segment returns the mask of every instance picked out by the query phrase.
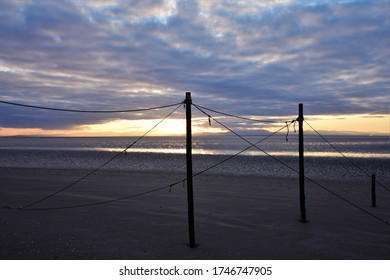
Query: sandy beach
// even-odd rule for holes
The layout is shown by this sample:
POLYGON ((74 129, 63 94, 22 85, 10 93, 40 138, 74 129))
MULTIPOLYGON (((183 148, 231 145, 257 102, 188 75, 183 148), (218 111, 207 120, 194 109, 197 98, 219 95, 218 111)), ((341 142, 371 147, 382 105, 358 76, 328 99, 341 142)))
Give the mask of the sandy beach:
MULTIPOLYGON (((390 259, 390 227, 340 200, 310 182, 306 182, 306 203, 308 223, 300 223, 298 183, 297 179, 253 176, 204 175, 194 178, 196 249, 188 248, 187 205, 186 190, 181 184, 141 196, 108 204, 73 209, 42 211, 17 210, 5 208, 23 206, 44 197, 76 180, 85 174, 84 170, 34 169, 0 168, 1 195, 0 222, 0 259, 19 259, 77 259, 297 259, 390 259)), ((100 171, 82 182, 51 198, 30 208, 60 207, 108 200, 139 193, 165 186, 185 178, 185 173, 100 171)), ((370 207, 370 180, 321 181, 320 183, 385 221, 390 222, 390 193, 378 187, 377 208, 370 207)))

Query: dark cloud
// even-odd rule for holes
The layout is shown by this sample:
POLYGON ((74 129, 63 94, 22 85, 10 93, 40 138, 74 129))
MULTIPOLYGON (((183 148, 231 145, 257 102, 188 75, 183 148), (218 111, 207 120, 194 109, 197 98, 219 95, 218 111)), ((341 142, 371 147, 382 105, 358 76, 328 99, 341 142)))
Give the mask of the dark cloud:
MULTIPOLYGON (((194 102, 220 110, 242 115, 282 116, 295 115, 297 103, 304 102, 308 113, 326 115, 363 113, 374 114, 388 114, 390 43, 389 1, 294 1, 278 4, 274 1, 246 1, 245 3, 220 1, 162 1, 1 1, 0 6, 0 95, 2 100, 46 106, 95 110, 123 109, 158 106, 182 101, 185 91, 192 91, 194 102)), ((51 117, 45 112, 29 112, 1 105, 6 115, 0 124, 4 127, 19 127, 66 128, 81 124, 100 123, 123 115, 69 116, 55 115, 51 117)), ((151 115, 135 116, 129 114, 126 118, 150 118, 163 116, 165 112, 156 112, 151 115)))

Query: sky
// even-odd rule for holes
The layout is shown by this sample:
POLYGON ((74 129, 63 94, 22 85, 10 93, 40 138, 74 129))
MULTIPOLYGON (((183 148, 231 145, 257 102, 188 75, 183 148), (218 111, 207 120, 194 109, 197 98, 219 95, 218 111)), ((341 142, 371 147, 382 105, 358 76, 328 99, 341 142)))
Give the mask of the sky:
MULTIPOLYGON (((69 1, 5 0, 0 2, 0 100, 40 106, 84 110, 123 110, 154 107, 182 102, 187 91, 192 93, 193 104, 240 116, 269 120, 288 121, 298 117, 298 103, 303 103, 305 119, 319 131, 330 133, 390 134, 390 0, 265 0, 261 1, 163 0, 126 1, 122 0, 75 0, 69 1)), ((69 113, 39 110, 0 104, 0 135, 47 135, 86 136, 137 135, 147 131, 175 108, 133 113, 99 114, 69 113)), ((171 117, 156 128, 155 135, 179 135, 185 133, 185 110, 181 106, 171 117)), ((218 119, 239 132, 262 133, 277 129, 281 124, 256 123, 226 118, 218 119)), ((225 131, 215 123, 209 126, 208 118, 193 107, 193 133, 217 133, 225 131)))

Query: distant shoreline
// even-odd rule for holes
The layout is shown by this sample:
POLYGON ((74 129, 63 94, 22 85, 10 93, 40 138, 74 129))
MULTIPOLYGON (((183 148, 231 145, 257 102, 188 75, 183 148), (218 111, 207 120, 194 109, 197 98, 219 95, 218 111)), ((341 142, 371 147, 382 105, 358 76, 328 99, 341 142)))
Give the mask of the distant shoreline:
MULTIPOLYGON (((57 135, 0 135, 0 138, 136 138, 140 135, 133 135, 125 136, 127 135, 107 136, 103 135, 95 136, 79 136, 57 135)), ((390 136, 385 133, 366 133, 364 134, 356 132, 337 133, 331 132, 322 132, 328 137, 352 137, 356 138, 361 137, 384 137, 390 140, 390 136)), ((228 137, 235 138, 237 137, 229 133, 217 133, 209 134, 205 133, 203 134, 194 134, 193 137, 228 137)), ((185 134, 180 135, 149 135, 145 138, 155 138, 159 137, 166 138, 185 138, 185 134)), ((258 134, 242 134, 243 137, 264 137, 268 136, 271 132, 270 133, 258 134)), ((305 135, 309 137, 317 137, 315 133, 311 131, 305 131, 305 135)), ((289 137, 298 137, 297 133, 291 133, 289 137)), ((276 137, 286 137, 283 135, 273 136, 276 137)))

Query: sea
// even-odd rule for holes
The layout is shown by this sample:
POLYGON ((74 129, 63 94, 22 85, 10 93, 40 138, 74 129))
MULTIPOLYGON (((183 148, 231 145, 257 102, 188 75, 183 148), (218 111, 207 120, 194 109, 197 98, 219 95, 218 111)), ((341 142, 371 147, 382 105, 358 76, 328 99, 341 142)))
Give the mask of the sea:
MULTIPOLYGON (((97 173, 105 170, 130 171, 171 172, 186 173, 186 140, 184 136, 160 137, 145 137, 141 139, 135 137, 20 137, 0 137, 0 168, 61 169, 93 170, 98 169, 97 173)), ((296 177, 299 169, 298 134, 283 135, 279 134, 269 138, 262 136, 245 136, 246 141, 232 135, 196 136, 192 138, 192 154, 194 174, 225 174, 243 176, 248 175, 257 176, 296 177), (259 143, 254 147, 248 143, 259 143)), ((316 135, 307 135, 304 140, 305 175, 312 178, 343 179, 366 179, 372 174, 376 174, 377 178, 383 181, 390 182, 390 136, 326 136, 326 140, 316 135)))

